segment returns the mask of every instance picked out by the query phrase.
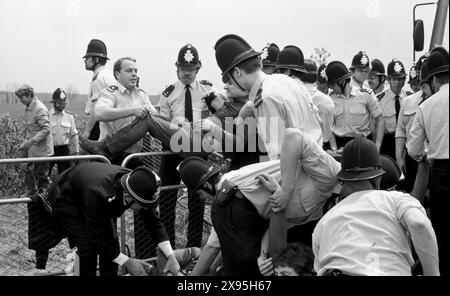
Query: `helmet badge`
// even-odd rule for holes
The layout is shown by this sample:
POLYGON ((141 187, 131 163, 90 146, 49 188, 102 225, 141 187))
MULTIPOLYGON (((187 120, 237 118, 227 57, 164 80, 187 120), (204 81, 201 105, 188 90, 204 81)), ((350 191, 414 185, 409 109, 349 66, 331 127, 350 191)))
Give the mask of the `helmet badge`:
POLYGON ((184 56, 184 60, 188 63, 190 63, 194 60, 194 56, 191 50, 189 49, 185 52, 184 56))

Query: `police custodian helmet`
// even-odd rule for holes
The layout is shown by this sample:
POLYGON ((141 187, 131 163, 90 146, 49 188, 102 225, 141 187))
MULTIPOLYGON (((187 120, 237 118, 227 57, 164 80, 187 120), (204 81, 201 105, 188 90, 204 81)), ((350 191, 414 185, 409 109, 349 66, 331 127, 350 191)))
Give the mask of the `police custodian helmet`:
POLYGON ((429 71, 427 78, 428 79, 435 75, 449 72, 449 53, 445 48, 441 47, 436 47, 431 51, 427 60, 428 67, 429 71))
POLYGON ((277 61, 277 65, 275 70, 280 69, 288 69, 304 73, 308 72, 304 69, 304 57, 303 53, 299 47, 292 45, 288 45, 281 51, 278 57, 277 61))
POLYGON ((372 63, 372 67, 370 72, 369 75, 378 76, 386 76, 385 68, 382 62, 378 59, 373 59, 371 65, 372 63))
POLYGON ((371 67, 369 58, 365 52, 364 51, 360 51, 353 57, 350 69, 352 70, 356 68, 360 69, 364 69, 369 68, 371 67))
POLYGON ((65 101, 67 98, 66 92, 62 89, 61 88, 57 88, 53 93, 51 103, 55 103, 57 101, 65 101))
POLYGON ((158 204, 159 200, 159 192, 161 184, 161 181, 158 175, 149 168, 144 166, 141 166, 126 174, 121 177, 121 184, 124 190, 126 190, 134 200, 142 206, 147 207, 154 207, 158 204))
POLYGON ((338 61, 331 61, 326 67, 325 71, 327 79, 329 85, 331 85, 342 79, 346 79, 351 77, 353 75, 352 74, 342 62, 338 61))
POLYGON ((220 172, 220 167, 209 164, 209 163, 201 158, 197 157, 189 157, 180 163, 179 168, 180 176, 183 182, 189 190, 193 193, 203 186, 206 181, 220 172))
POLYGON ((236 66, 241 63, 247 60, 260 55, 261 53, 254 50, 249 44, 249 43, 239 36, 234 34, 229 34, 220 38, 216 43, 214 47, 215 51, 215 55, 217 63, 221 70, 222 79, 224 83, 228 80, 227 77, 228 72, 232 70, 236 66))
POLYGON ((273 43, 269 43, 262 49, 261 58, 263 65, 268 67, 271 66, 276 66, 276 62, 280 51, 279 47, 275 44, 273 43))
POLYGON ((93 39, 89 42, 86 53, 83 57, 83 59, 89 57, 100 57, 109 60, 107 56, 107 51, 106 46, 104 42, 98 39, 93 39))
POLYGON ((401 77, 399 78, 406 77, 406 75, 405 68, 402 62, 395 58, 388 64, 387 71, 388 77, 401 77))
POLYGON ((191 44, 189 43, 187 44, 181 48, 178 54, 178 58, 175 64, 177 67, 188 70, 196 69, 201 68, 201 62, 199 58, 199 55, 197 49, 191 44))

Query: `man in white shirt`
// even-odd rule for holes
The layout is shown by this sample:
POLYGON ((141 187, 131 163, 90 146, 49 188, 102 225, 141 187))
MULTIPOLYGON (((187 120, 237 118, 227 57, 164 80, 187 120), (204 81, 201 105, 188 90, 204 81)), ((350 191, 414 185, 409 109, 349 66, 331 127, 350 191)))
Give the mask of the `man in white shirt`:
MULTIPOLYGON (((411 267, 414 263, 411 250, 411 240, 422 266, 424 275, 439 275, 438 254, 436 238, 434 231, 424 209, 416 199, 408 194, 400 192, 379 190, 382 176, 385 172, 382 168, 378 151, 374 143, 360 135, 346 145, 343 151, 341 169, 337 176, 342 183, 340 201, 321 218, 313 233, 313 250, 315 257, 314 267, 318 275, 355 275, 404 276, 411 275, 411 267)), ((398 182, 400 171, 398 168, 397 177, 393 186, 398 182)))

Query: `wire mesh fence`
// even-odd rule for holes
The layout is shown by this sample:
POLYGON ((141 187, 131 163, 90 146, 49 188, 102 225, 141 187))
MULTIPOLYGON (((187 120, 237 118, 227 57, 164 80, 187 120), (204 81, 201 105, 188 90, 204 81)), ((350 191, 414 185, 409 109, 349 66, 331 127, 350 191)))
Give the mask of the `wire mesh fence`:
MULTIPOLYGON (((60 275, 66 272, 70 274, 74 258, 74 250, 70 248, 66 239, 62 239, 58 244, 52 243, 52 236, 42 231, 46 226, 38 215, 34 214, 30 215, 29 206, 24 202, 16 202, 9 204, 0 204, 0 253, 0 275, 32 275, 36 262, 36 247, 30 250, 30 231, 41 231, 38 237, 43 246, 51 246, 45 270, 52 275, 60 275)), ((124 213, 125 219, 124 229, 125 237, 125 250, 132 257, 146 259, 156 256, 158 252, 156 243, 152 241, 150 233, 144 226, 142 221, 130 209, 124 213)), ((188 243, 189 216, 188 197, 186 188, 182 183, 177 186, 173 186, 170 191, 166 191, 166 196, 175 201, 175 219, 172 227, 166 230, 175 234, 173 244, 174 250, 186 247, 194 247, 188 243)), ((210 205, 206 204, 205 206, 191 209, 197 211, 197 217, 191 226, 198 231, 192 234, 191 241, 199 241, 198 247, 203 246, 208 238, 211 226, 210 213, 210 205)), ((147 136, 144 140, 142 152, 161 152, 162 146, 158 140, 147 136)), ((25 187, 21 185, 13 191, 9 190, 3 184, 0 189, 0 199, 18 198, 20 194, 25 191, 25 187), (14 196, 11 196, 10 192, 14 192, 14 196)), ((161 164, 161 156, 143 157, 144 164, 155 171, 159 172, 161 164)), ((222 166, 223 170, 226 170, 226 165, 219 155, 210 155, 208 161, 222 166)), ((167 213, 160 210, 160 216, 165 223, 167 213)), ((53 180, 57 177, 56 166, 50 176, 53 180)), ((25 164, 16 164, 11 166, 25 166, 25 164)), ((38 245, 37 249, 45 249, 38 245)), ((117 232, 120 233, 120 224, 117 232)))

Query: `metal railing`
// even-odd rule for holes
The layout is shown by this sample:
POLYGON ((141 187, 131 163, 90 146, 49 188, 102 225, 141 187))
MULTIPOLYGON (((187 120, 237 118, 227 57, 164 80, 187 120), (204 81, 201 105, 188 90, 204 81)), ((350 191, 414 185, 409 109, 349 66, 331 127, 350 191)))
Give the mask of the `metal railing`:
MULTIPOLYGON (((2 226, 2 235, 6 236, 11 235, 7 240, 3 240, 1 246, 0 261, 6 264, 5 270, 2 270, 0 274, 5 275, 13 275, 20 274, 23 270, 18 270, 14 273, 9 272, 12 268, 17 269, 25 266, 21 262, 31 264, 30 253, 25 253, 24 249, 28 249, 26 246, 26 236, 22 234, 27 231, 20 223, 17 218, 23 219, 26 215, 26 209, 21 209, 20 205, 32 202, 31 198, 26 197, 22 198, 5 198, 0 199, 0 207, 3 208, 14 204, 14 212, 7 207, 0 217, 3 223, 7 224, 17 228, 8 229, 2 226), (17 243, 17 246, 10 245, 17 243), (14 267, 7 267, 10 265, 14 267)), ((25 163, 62 162, 60 161, 88 161, 93 160, 107 163, 111 163, 106 157, 99 155, 82 155, 80 156, 66 156, 44 157, 24 158, 4 159, 0 159, 0 165, 7 165, 25 163)), ((60 269, 63 265, 67 265, 62 258, 57 258, 56 267, 56 271, 49 272, 41 275, 50 276, 63 275, 67 274, 64 268, 60 269)), ((68 246, 63 239, 58 245, 51 249, 58 249, 54 252, 61 256, 67 254, 68 246)), ((33 225, 39 223, 39 221, 33 221, 33 225)))

